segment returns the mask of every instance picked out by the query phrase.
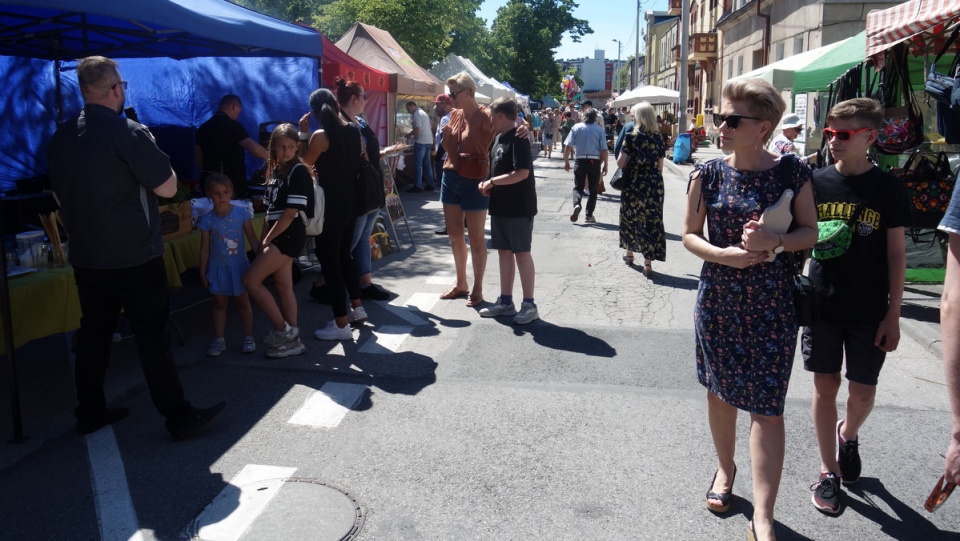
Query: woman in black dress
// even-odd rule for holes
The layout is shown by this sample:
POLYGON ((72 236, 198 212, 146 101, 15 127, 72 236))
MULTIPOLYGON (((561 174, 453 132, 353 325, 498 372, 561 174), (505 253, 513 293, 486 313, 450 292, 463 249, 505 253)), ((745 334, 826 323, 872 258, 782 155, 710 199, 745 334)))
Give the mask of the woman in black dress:
POLYGON ((315 332, 315 338, 323 340, 353 340, 350 324, 363 322, 368 318, 360 300, 359 273, 351 252, 353 234, 358 215, 356 200, 356 185, 361 156, 361 135, 358 127, 341 119, 338 102, 332 91, 322 88, 313 92, 310 97, 311 112, 300 118, 300 133, 308 132, 311 113, 319 122, 322 128, 311 135, 303 156, 304 163, 314 165, 319 184, 324 190, 325 204, 323 232, 316 238, 316 253, 326 281, 334 317, 327 325, 315 332), (350 306, 345 302, 349 293, 350 306))
POLYGON ((644 273, 649 279, 652 274, 652 260, 665 261, 666 251, 666 241, 663 221, 664 183, 662 173, 665 152, 663 142, 658 130, 655 111, 649 103, 641 102, 632 108, 635 129, 625 135, 624 145, 616 163, 623 170, 623 174, 628 180, 621 194, 620 219, 620 246, 627 251, 623 258, 627 264, 633 264, 634 252, 640 252, 644 258, 644 273))

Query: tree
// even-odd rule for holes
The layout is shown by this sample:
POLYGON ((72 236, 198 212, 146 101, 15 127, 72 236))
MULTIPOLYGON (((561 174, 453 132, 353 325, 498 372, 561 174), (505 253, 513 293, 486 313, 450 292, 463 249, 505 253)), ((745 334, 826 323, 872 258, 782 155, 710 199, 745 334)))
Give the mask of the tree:
POLYGON ((575 42, 579 42, 582 36, 592 32, 588 22, 573 16, 573 10, 579 5, 573 0, 511 0, 508 4, 498 10, 491 34, 493 63, 500 78, 509 81, 520 92, 537 96, 555 93, 561 79, 560 69, 554 60, 555 49, 560 46, 564 34, 569 33, 575 42))
POLYGON ((419 66, 429 67, 445 57, 449 49, 462 37, 463 48, 471 41, 480 38, 482 34, 477 27, 476 13, 482 0, 334 0, 321 8, 314 22, 331 39, 336 40, 342 35, 358 20, 389 32, 419 66))
POLYGON ((298 21, 305 22, 311 21, 322 5, 329 3, 333 0, 230 0, 234 3, 284 21, 294 22, 298 21))

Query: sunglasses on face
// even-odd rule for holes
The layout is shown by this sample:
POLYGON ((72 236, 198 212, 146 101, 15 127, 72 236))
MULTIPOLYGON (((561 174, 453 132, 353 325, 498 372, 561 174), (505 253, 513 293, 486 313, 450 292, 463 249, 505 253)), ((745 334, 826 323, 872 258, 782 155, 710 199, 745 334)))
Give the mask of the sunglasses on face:
POLYGON ((866 127, 861 129, 851 130, 824 128, 823 131, 824 136, 829 140, 835 137, 841 141, 848 141, 856 134, 874 129, 872 128, 866 127))
POLYGON ((457 96, 461 93, 465 91, 465 89, 461 89, 461 90, 456 92, 452 92, 448 93, 448 96, 452 99, 456 99, 457 96))
POLYGON ((735 114, 727 115, 715 114, 713 117, 715 127, 719 128, 725 122, 728 128, 734 130, 738 128, 742 119, 763 120, 758 117, 735 114))

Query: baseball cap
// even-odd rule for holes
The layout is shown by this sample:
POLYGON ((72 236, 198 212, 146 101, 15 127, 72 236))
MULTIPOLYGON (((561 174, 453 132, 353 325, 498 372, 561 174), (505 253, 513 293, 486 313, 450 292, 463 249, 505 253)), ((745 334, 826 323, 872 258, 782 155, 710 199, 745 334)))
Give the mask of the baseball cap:
POLYGON ((797 114, 790 113, 784 116, 781 122, 781 128, 784 129, 793 128, 797 128, 802 127, 804 123, 797 114))
POLYGON ((584 100, 581 105, 584 106, 584 105, 587 106, 593 107, 593 104, 591 100, 584 100))
POLYGON ((433 102, 434 103, 449 105, 453 105, 452 99, 446 94, 439 94, 433 102))

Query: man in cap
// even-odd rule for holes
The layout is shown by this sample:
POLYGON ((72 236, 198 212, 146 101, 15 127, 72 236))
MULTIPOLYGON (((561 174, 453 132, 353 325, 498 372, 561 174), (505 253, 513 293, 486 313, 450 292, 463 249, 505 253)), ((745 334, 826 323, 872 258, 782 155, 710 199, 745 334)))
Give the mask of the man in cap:
MULTIPOLYGON (((782 118, 781 125, 782 132, 775 137, 770 143, 769 150, 780 155, 791 154, 799 156, 799 152, 794 144, 794 140, 799 136, 803 129, 803 122, 797 114, 789 113, 782 118)), ((817 154, 815 153, 804 158, 809 162, 816 158, 817 154)))

